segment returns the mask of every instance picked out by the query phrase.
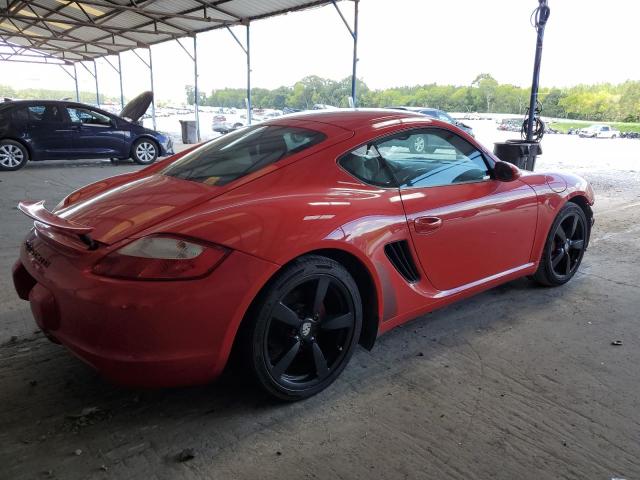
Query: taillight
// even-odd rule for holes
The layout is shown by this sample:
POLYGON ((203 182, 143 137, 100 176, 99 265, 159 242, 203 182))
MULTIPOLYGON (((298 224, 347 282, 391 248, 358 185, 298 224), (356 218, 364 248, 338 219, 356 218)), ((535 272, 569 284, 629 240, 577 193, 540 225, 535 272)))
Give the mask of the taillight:
POLYGON ((214 245, 206 245, 182 238, 157 235, 138 239, 101 259, 93 268, 93 272, 98 275, 119 278, 139 280, 183 280, 201 277, 209 273, 222 262, 229 252, 226 248, 214 245))

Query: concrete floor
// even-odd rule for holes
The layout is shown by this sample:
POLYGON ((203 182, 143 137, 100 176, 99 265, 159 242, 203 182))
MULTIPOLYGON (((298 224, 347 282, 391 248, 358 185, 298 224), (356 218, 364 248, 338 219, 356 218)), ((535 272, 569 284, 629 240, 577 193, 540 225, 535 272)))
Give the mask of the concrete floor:
POLYGON ((594 237, 577 277, 566 286, 555 289, 540 288, 523 278, 412 322, 380 338, 372 353, 359 349, 347 369, 331 388, 308 401, 290 405, 273 403, 244 382, 242 372, 232 372, 211 386, 157 391, 133 391, 113 387, 63 349, 38 335, 27 304, 17 299, 10 282, 10 267, 30 222, 14 209, 21 198, 45 198, 52 206, 73 188, 103 177, 137 168, 132 165, 111 166, 108 162, 45 163, 0 176, 0 466, 0 479, 64 478, 165 479, 298 479, 302 478, 387 479, 583 479, 640 478, 640 234, 640 184, 623 171, 601 173, 580 172, 595 184, 598 197, 594 237), (184 449, 193 449, 194 458, 180 463, 177 458, 184 449), (623 340, 623 346, 612 346, 613 340, 623 340))

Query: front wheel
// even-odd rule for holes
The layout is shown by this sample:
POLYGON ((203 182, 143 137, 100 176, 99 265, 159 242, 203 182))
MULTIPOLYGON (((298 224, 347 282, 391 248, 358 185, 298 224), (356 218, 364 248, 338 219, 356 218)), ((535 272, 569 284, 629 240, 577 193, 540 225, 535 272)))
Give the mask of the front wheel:
POLYGON ((581 262, 588 243, 590 233, 586 216, 583 210, 577 204, 569 202, 561 209, 552 225, 543 251, 538 269, 534 275, 534 279, 539 283, 545 286, 558 286, 567 283, 576 273, 581 262))
POLYGON ((259 383, 268 393, 282 400, 294 401, 310 397, 330 385, 340 374, 347 364, 359 340, 362 322, 362 304, 357 285, 347 270, 340 264, 331 259, 319 256, 306 256, 297 260, 284 269, 261 295, 260 299, 252 310, 250 322, 246 327, 245 356, 259 383))
POLYGON ((154 163, 158 156, 158 145, 152 140, 143 137, 135 142, 132 147, 132 157, 136 164, 147 165, 154 163))
POLYGON ((18 142, 11 140, 0 140, 0 171, 13 171, 18 170, 24 167, 28 160, 28 152, 24 146, 18 142))

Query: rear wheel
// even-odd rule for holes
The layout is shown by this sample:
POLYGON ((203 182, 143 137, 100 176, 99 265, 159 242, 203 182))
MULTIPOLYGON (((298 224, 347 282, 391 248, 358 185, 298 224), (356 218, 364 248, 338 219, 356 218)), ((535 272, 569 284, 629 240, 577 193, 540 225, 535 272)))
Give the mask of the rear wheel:
POLYGON ((133 145, 132 150, 132 159, 138 164, 145 165, 152 164, 157 159, 159 150, 156 142, 147 138, 138 139, 133 145))
POLYGON ((284 269, 263 293, 253 312, 253 317, 247 327, 245 341, 245 355, 260 385, 270 394, 280 399, 291 401, 303 399, 316 394, 331 384, 346 366, 358 342, 362 323, 362 307, 357 285, 346 269, 336 261, 320 256, 307 256, 299 259, 284 269))
POLYGON ((566 283, 575 275, 582 260, 589 238, 589 230, 586 216, 584 212, 577 204, 569 202, 559 212, 550 230, 539 265, 534 277, 537 282, 546 286, 558 286, 566 283))
POLYGON ((18 142, 11 140, 0 140, 0 171, 13 171, 18 170, 24 167, 28 160, 28 151, 23 145, 18 142))

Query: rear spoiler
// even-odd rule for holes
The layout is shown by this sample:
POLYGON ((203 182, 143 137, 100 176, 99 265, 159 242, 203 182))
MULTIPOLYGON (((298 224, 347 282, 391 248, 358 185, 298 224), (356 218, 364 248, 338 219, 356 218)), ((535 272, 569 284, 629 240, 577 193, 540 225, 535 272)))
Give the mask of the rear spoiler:
POLYGON ((65 219, 47 210, 44 206, 44 200, 36 202, 30 201, 23 201, 18 204, 18 209, 26 215, 36 221, 46 225, 56 230, 72 234, 78 235, 81 240, 91 249, 97 248, 97 244, 89 235, 93 227, 82 225, 65 219))

